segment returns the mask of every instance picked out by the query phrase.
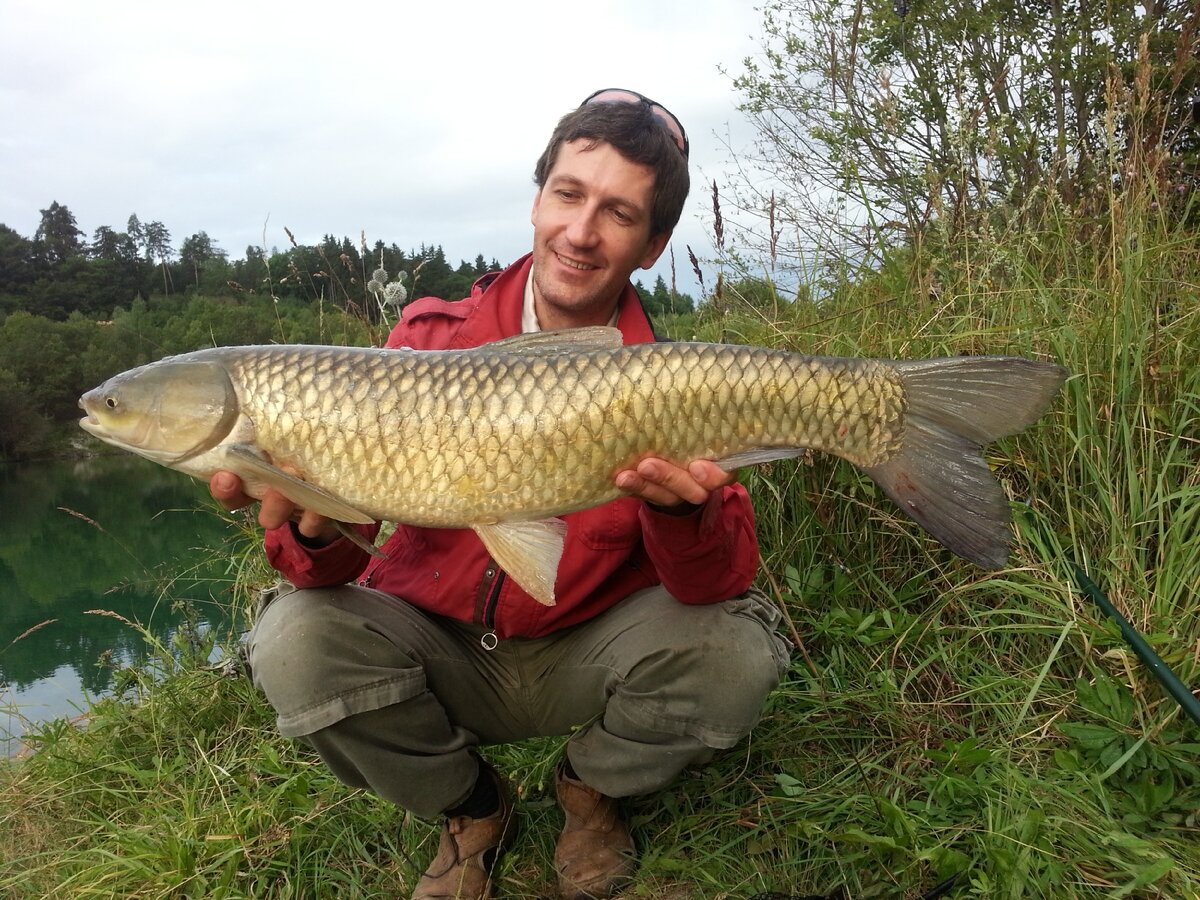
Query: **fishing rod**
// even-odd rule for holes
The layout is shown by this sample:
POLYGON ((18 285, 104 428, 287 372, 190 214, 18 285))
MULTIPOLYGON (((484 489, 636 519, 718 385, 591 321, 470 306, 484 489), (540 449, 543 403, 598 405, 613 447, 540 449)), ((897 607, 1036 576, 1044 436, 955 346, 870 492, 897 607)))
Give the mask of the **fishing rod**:
POLYGON ((1060 556, 1069 566, 1079 589, 1107 616, 1116 623, 1124 640, 1163 687, 1196 725, 1200 727, 1200 701, 1147 642, 1144 637, 1116 608, 1105 593, 1092 579, 1078 562, 1073 548, 1064 548, 1057 535, 1052 532, 1048 523, 1039 517, 1032 508, 1026 507, 1021 518, 1031 529, 1038 542, 1044 558, 1060 556))
POLYGON ((1195 695, 1160 657, 1139 632, 1115 607, 1106 595, 1088 575, 1078 563, 1071 559, 1070 564, 1080 589, 1110 618, 1117 624, 1124 639, 1138 657, 1150 670, 1159 682, 1197 726, 1200 726, 1200 702, 1195 695))

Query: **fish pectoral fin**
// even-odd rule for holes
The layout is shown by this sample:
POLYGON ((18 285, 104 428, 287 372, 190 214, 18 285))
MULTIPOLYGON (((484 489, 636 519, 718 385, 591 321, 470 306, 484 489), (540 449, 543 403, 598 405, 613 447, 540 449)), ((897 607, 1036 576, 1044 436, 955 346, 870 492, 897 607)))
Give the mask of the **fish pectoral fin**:
POLYGON ((563 520, 555 518, 528 522, 507 522, 472 526, 474 530, 498 565, 528 593, 543 605, 554 606, 554 588, 559 564, 563 551, 567 525, 563 520))
POLYGON ((334 526, 341 535, 372 556, 381 559, 388 559, 387 554, 368 541, 365 536, 342 521, 334 520, 334 526))
POLYGON ((808 448, 757 448, 741 452, 725 458, 714 460, 719 467, 726 471, 733 471, 740 468, 757 465, 768 462, 800 456, 808 452, 808 448))
POLYGON ((276 489, 302 508, 311 510, 339 522, 370 524, 375 520, 341 498, 329 492, 285 472, 263 458, 252 448, 245 445, 233 445, 226 448, 226 468, 244 479, 258 481, 276 489))
POLYGON ((565 352, 576 352, 592 350, 614 350, 623 346, 623 337, 619 329, 609 326, 588 326, 554 331, 526 333, 496 341, 487 345, 489 349, 501 349, 505 351, 533 355, 552 355, 565 352))

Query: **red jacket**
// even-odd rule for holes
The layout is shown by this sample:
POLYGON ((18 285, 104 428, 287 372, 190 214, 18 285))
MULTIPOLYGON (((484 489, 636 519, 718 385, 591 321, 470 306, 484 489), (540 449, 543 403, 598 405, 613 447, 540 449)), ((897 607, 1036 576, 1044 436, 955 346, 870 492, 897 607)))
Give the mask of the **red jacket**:
MULTIPOLYGON (((485 625, 499 637, 535 637, 589 619, 638 590, 661 583, 684 604, 715 603, 746 591, 753 581, 759 558, 753 511, 744 487, 736 484, 712 493, 706 505, 691 514, 674 516, 653 510, 637 498, 628 497, 563 517, 569 526, 556 584, 556 606, 546 607, 534 600, 496 566, 475 534, 467 529, 432 529, 400 525, 382 547, 387 559, 372 558, 344 538, 317 550, 302 545, 291 525, 267 532, 265 544, 269 562, 298 588, 326 586, 354 581, 390 593, 432 613, 485 625)), ((475 284, 469 298, 454 303, 427 297, 407 305, 386 346, 420 350, 470 348, 519 333, 524 290, 532 263, 528 255, 498 274, 486 275, 475 284)), ((627 344, 654 341, 653 331, 631 284, 620 299, 618 325, 627 344)), ((359 526, 373 540, 380 526, 359 526)))

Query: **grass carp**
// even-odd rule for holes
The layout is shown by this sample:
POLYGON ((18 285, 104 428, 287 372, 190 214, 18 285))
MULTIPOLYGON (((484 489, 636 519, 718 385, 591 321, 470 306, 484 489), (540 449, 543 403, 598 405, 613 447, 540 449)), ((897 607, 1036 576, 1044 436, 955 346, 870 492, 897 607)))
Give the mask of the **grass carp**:
POLYGON ((728 469, 797 455, 810 448, 840 456, 867 472, 897 505, 952 551, 987 568, 1006 562, 1011 533, 1006 496, 979 452, 983 445, 1032 424, 1046 411, 1067 374, 1055 364, 1012 357, 962 357, 909 362, 815 356, 761 347, 697 343, 622 345, 617 329, 598 327, 525 335, 467 350, 425 351, 286 345, 212 348, 172 357, 116 375, 81 398, 83 428, 102 440, 198 478, 226 469, 241 475, 253 497, 273 486, 299 505, 347 524, 386 520, 421 526, 472 528, 498 563, 532 596, 550 605, 566 528, 559 516, 620 497, 613 475, 651 455, 684 465, 696 459, 712 459, 728 469))

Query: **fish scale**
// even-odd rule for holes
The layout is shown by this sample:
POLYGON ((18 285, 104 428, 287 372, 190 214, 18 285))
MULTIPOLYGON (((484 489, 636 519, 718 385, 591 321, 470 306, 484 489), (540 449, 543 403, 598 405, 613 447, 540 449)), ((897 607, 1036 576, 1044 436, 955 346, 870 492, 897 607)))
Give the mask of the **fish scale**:
POLYGON ((884 458, 897 447, 904 407, 903 387, 887 367, 870 361, 823 360, 792 353, 704 344, 656 344, 530 359, 518 352, 390 353, 344 348, 313 354, 309 348, 279 347, 208 351, 229 363, 245 415, 254 420, 257 445, 278 463, 303 471, 307 480, 332 491, 372 515, 432 526, 461 526, 473 516, 534 519, 593 506, 618 496, 611 475, 650 454, 685 463, 696 458, 723 458, 749 449, 803 447, 829 451, 866 467, 884 458), (362 385, 371 384, 371 397, 364 398, 362 385), (831 400, 825 405, 813 401, 824 394, 831 400))
POLYGON ((620 497, 613 476, 652 455, 681 465, 710 458, 729 468, 821 449, 864 469, 903 510, 959 554, 993 568, 1005 562, 1009 537, 1007 500, 979 452, 982 444, 1025 427, 1044 413, 1066 375, 1058 365, 1009 357, 967 357, 914 361, 814 357, 777 349, 702 343, 664 343, 623 346, 615 328, 584 328, 566 332, 527 335, 463 351, 424 351, 298 346, 214 348, 167 359, 116 376, 80 399, 88 415, 80 424, 98 437, 200 478, 228 468, 252 486, 275 487, 300 505, 347 523, 387 519, 425 527, 473 527, 501 565, 542 602, 552 602, 554 573, 563 543, 560 516, 620 497))

